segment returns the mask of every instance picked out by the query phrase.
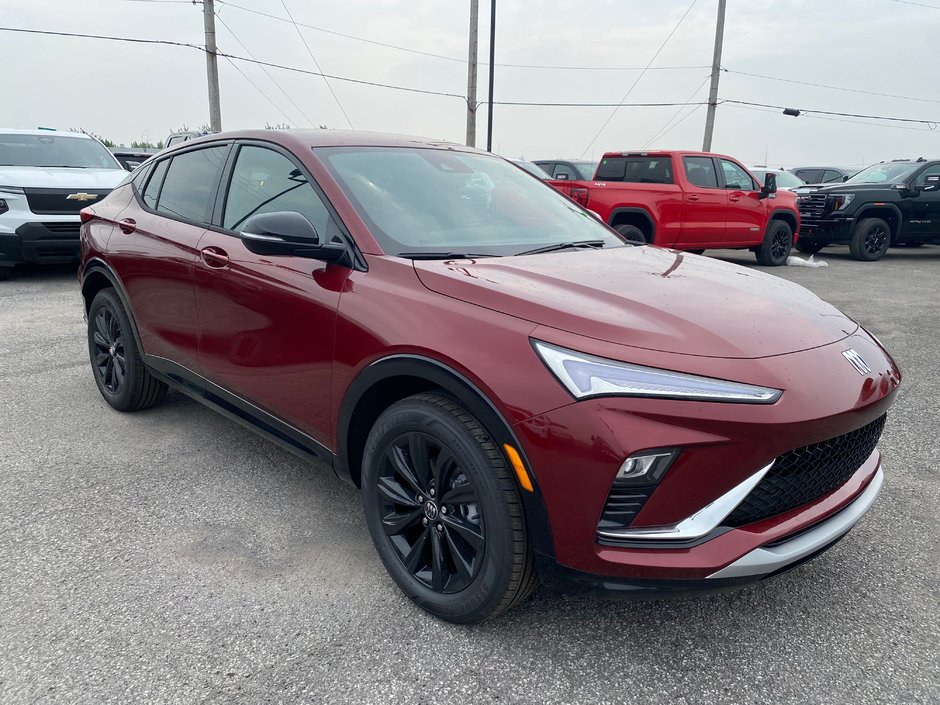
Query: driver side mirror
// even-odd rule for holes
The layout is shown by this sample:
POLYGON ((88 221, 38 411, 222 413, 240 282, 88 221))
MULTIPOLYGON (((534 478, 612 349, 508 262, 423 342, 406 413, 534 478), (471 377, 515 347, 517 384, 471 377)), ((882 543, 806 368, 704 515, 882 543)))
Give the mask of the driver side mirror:
POLYGON ((768 172, 765 177, 765 182, 763 186, 760 190, 760 196, 763 198, 769 197, 768 196, 777 192, 777 187, 776 176, 773 172, 768 172))
POLYGON ((256 254, 263 255, 304 257, 331 262, 341 262, 346 260, 347 254, 346 247, 338 243, 322 243, 314 225, 302 214, 292 211, 279 211, 269 213, 257 214, 247 219, 242 226, 240 237, 246 248, 256 254))

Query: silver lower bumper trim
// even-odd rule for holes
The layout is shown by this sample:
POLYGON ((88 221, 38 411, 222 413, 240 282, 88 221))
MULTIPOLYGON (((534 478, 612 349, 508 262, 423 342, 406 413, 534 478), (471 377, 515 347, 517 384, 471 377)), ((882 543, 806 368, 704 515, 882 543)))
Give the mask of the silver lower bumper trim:
POLYGON ((709 579, 755 576, 774 572, 827 546, 849 531, 869 509, 878 495, 883 484, 884 476, 883 470, 879 468, 866 489, 850 504, 845 507, 832 517, 810 530, 780 545, 755 549, 724 568, 708 576, 709 579))

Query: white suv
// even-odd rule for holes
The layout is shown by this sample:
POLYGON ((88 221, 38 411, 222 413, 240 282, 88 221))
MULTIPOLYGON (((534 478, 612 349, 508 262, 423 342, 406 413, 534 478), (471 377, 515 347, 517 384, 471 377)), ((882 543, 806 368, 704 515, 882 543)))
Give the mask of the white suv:
POLYGON ((128 175, 111 153, 96 139, 80 133, 49 131, 12 130, 0 128, 0 280, 7 278, 15 265, 20 262, 63 263, 77 261, 79 254, 79 211, 84 207, 99 201, 128 175))

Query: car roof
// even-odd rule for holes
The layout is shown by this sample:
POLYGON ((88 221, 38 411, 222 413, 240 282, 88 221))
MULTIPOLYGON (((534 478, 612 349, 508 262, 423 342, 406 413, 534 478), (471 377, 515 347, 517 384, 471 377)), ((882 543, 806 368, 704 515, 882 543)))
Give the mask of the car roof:
POLYGON ((261 130, 252 130, 230 131, 210 134, 182 143, 188 146, 199 143, 229 139, 255 139, 272 141, 272 136, 277 142, 277 136, 290 138, 294 141, 300 141, 312 147, 332 147, 361 146, 437 148, 488 154, 482 151, 462 144, 441 140, 390 133, 325 129, 307 129, 261 130))
POLYGON ((77 132, 53 130, 33 130, 4 128, 0 128, 0 134, 14 134, 40 136, 51 136, 68 137, 82 139, 93 139, 92 137, 83 133, 77 132))

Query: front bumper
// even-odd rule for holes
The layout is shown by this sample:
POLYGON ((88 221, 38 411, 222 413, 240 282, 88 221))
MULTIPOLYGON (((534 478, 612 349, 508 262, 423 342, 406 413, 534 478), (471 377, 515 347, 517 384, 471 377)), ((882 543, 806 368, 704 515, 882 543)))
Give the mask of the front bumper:
POLYGON ((29 222, 21 224, 12 231, 0 231, 0 266, 11 266, 23 262, 50 264, 57 264, 77 262, 80 255, 80 223, 78 217, 70 217, 38 222, 29 222))
POLYGON ((801 220, 799 235, 800 240, 828 244, 848 241, 851 236, 855 221, 854 217, 847 217, 834 214, 822 219, 813 219, 808 216, 801 220))

